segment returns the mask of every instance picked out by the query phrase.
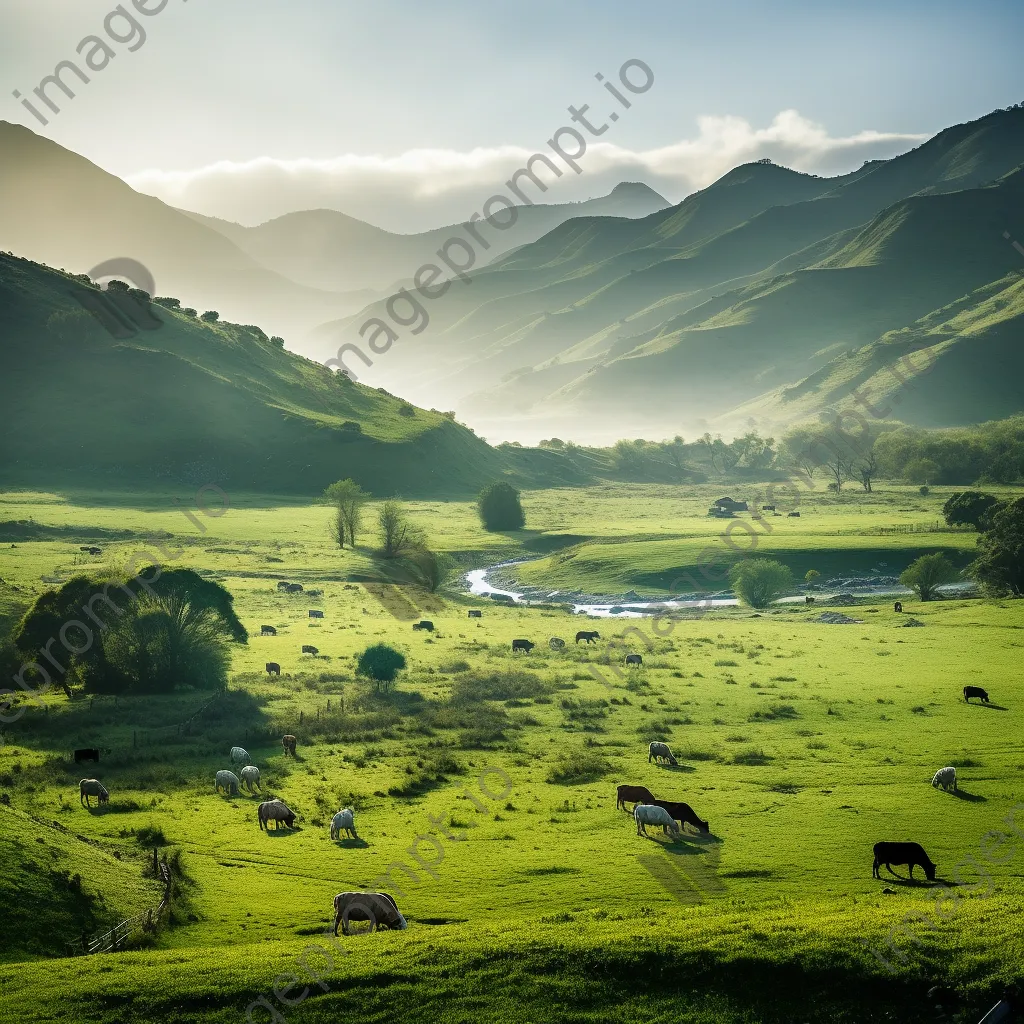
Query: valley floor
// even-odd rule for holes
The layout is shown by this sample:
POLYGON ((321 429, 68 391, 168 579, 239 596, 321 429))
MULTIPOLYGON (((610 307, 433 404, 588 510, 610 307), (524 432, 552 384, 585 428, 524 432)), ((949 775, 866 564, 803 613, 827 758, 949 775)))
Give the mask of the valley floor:
MULTIPOLYGON (((365 1020, 875 1021, 936 1019, 924 993, 936 981, 958 990, 960 1021, 976 1020, 1024 965, 1018 918, 1024 898, 1024 753, 1020 738, 1024 605, 999 600, 904 601, 905 614, 869 600, 842 609, 855 623, 823 624, 820 605, 689 613, 655 627, 651 620, 586 622, 560 607, 508 607, 454 593, 439 598, 365 582, 375 568, 370 553, 331 550, 324 507, 234 495, 225 514, 190 522, 166 497, 0 494, 0 530, 30 520, 2 549, 2 613, 10 619, 54 578, 99 565, 114 570, 155 537, 184 564, 208 571, 230 589, 251 639, 236 651, 229 691, 217 699, 186 688, 166 697, 66 698, 59 690, 4 731, 0 763, 1 904, 10 909, 34 898, 49 914, 6 916, 1 1020, 135 1021, 328 1020, 347 1013, 365 1020), (59 959, 85 919, 95 931, 156 902, 158 885, 144 876, 153 846, 181 853, 173 920, 139 951, 59 959), (341 939, 331 968, 306 947, 326 940, 335 892, 369 887, 394 893, 411 929, 341 939), (215 796, 212 782, 233 744, 244 745, 261 770, 263 794, 281 795, 300 816, 296 830, 259 831, 253 797, 215 796), (617 783, 644 784, 660 798, 689 801, 711 832, 638 837, 631 816, 614 807, 617 783), (883 839, 920 841, 938 866, 937 884, 871 875, 872 844, 883 839), (378 694, 354 675, 354 655, 379 639, 403 649, 410 664, 391 693, 378 694), (77 780, 94 773, 112 792, 106 809, 79 807, 77 780), (330 841, 330 815, 353 806, 359 839, 330 841), (928 785, 939 767, 956 765, 961 786, 955 795, 928 785), (669 742, 678 768, 648 763, 648 742, 669 742), (75 766, 71 749, 103 747, 99 765, 75 766), (963 685, 983 685, 993 704, 964 704, 963 685), (278 593, 277 578, 300 581, 317 595, 278 593), (283 756, 280 735, 298 736, 298 757, 283 756), (588 625, 602 633, 593 646, 572 641, 588 625), (643 653, 642 669, 619 668, 627 651, 643 653), (511 654, 512 638, 536 641, 530 654, 511 654), (433 620, 434 633, 411 630, 421 616, 433 620), (78 551, 88 541, 103 547, 100 557, 78 551), (280 662, 282 676, 267 677, 264 663, 280 662)), ((414 503, 412 509, 435 543, 473 565, 554 552, 550 579, 575 588, 639 586, 643 575, 689 565, 703 545, 718 543, 724 524, 705 517, 712 490, 614 487, 526 494, 529 533, 484 535, 469 504, 414 503), (635 551, 612 567, 602 552, 635 551)), ((931 531, 944 495, 895 490, 805 503, 801 520, 780 519, 772 554, 798 548, 825 573, 870 544, 890 564, 942 546, 966 562, 974 535, 931 531)))

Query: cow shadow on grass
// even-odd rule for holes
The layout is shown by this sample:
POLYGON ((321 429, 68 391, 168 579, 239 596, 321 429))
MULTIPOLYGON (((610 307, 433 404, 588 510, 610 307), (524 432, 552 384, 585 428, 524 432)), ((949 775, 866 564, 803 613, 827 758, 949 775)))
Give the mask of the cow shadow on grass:
POLYGON ((281 828, 265 829, 265 834, 269 837, 275 837, 279 836, 286 837, 301 833, 303 830, 301 826, 295 826, 291 828, 286 826, 281 828))
POLYGON ((359 837, 352 838, 348 837, 332 841, 335 846, 340 849, 363 849, 368 848, 370 844, 365 840, 359 837))
POLYGON ((966 802, 986 802, 987 798, 982 795, 968 792, 960 788, 951 791, 951 795, 966 802))
POLYGON ((667 772, 674 773, 689 773, 694 772, 697 770, 694 766, 686 764, 678 764, 674 766, 666 764, 659 764, 658 767, 667 772))
POLYGON ((1008 711, 1010 708, 991 702, 966 702, 970 707, 979 708, 983 708, 991 710, 1008 711))

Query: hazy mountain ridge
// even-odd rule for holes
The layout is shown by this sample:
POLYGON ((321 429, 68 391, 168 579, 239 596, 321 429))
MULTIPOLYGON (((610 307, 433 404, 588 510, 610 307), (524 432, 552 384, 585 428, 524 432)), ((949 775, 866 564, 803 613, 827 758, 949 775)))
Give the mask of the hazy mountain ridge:
MULTIPOLYGON (((865 346, 1014 271, 1022 262, 1002 232, 1024 237, 1016 169, 1024 162, 1024 109, 1011 108, 947 130, 908 153, 835 179, 818 179, 764 163, 744 165, 677 206, 635 222, 579 217, 471 276, 471 287, 457 287, 431 307, 431 328, 389 362, 379 360, 383 378, 405 383, 415 397, 420 387, 476 417, 531 414, 631 416, 641 407, 652 422, 679 423, 680 405, 691 422, 728 421, 730 411, 807 377, 844 351, 865 346)), ((336 346, 346 335, 334 324, 313 335, 336 346)), ((375 304, 348 321, 350 330, 384 308, 375 304)))
MULTIPOLYGON (((436 250, 461 227, 450 224, 428 231, 405 235, 388 231, 334 210, 321 209, 291 213, 252 228, 184 211, 187 216, 223 234, 259 263, 284 276, 321 288, 350 290, 363 289, 382 291, 411 276, 419 266, 436 258, 436 250)), ((578 203, 519 205, 516 226, 509 232, 488 232, 487 239, 492 248, 485 254, 491 261, 540 237, 568 219, 589 216, 643 217, 669 206, 667 201, 646 185, 626 181, 615 187, 609 195, 578 203)))

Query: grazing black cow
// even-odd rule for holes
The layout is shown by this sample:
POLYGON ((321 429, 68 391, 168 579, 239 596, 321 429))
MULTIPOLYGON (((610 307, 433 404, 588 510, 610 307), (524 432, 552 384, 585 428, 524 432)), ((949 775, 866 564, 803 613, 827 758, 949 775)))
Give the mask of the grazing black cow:
POLYGON ((977 686, 965 686, 963 689, 964 700, 968 703, 971 697, 977 698, 986 703, 990 703, 989 697, 987 691, 977 686))
POLYGON ((788 517, 800 517, 801 515, 802 514, 798 511, 788 512, 788 517))
POLYGON ((277 583, 277 589, 281 591, 285 591, 289 588, 290 584, 285 580, 279 580, 277 583))
POLYGON ((433 631, 434 627, 432 621, 426 620, 421 620, 420 622, 414 623, 412 628, 415 630, 420 630, 433 631))
POLYGON ((276 628, 270 625, 261 625, 261 636, 276 636, 277 632, 276 628))
POLYGON ((580 631, 576 633, 575 641, 577 645, 582 639, 589 644, 601 637, 597 631, 580 631))
POLYGON ((689 805, 683 802, 676 802, 653 799, 649 803, 663 808, 670 814, 672 818, 682 824, 688 822, 701 833, 710 833, 709 823, 700 819, 689 805))
POLYGON ((896 601, 894 604, 894 613, 903 613, 903 607, 902 602, 896 601))
POLYGON ((815 602, 815 597, 813 596, 805 595, 805 604, 810 604, 815 602))
POLYGON ((281 669, 279 663, 266 663, 265 669, 268 674, 280 676, 281 669))
POLYGON ((312 609, 308 611, 308 617, 312 619, 321 619, 325 616, 322 610, 312 609))
POLYGON ((475 618, 482 618, 482 613, 480 610, 472 609, 468 611, 468 617, 475 618))
POLYGON ((638 654, 627 654, 625 657, 625 664, 628 666, 642 666, 642 656, 638 654))
POLYGON ((763 511, 769 511, 776 512, 776 505, 772 504, 770 505, 763 505, 762 508, 763 511))
POLYGON ((924 871, 929 881, 935 881, 936 865, 931 861, 921 845, 915 842, 878 842, 874 847, 873 878, 880 878, 880 866, 884 864, 891 874, 896 875, 890 864, 908 865, 911 879, 913 878, 913 867, 920 866, 924 871))
POLYGON ((514 639, 512 642, 512 652, 523 651, 529 653, 535 645, 534 643, 526 639, 514 639))
POLYGON ((302 592, 304 588, 301 584, 293 583, 295 584, 288 584, 286 589, 288 593, 297 593, 302 592))
POLYGON ((306 654, 310 654, 315 656, 319 653, 318 649, 314 646, 310 645, 302 645, 301 649, 301 653, 306 654))
POLYGON ((98 762, 100 758, 100 750, 93 748, 85 748, 74 750, 74 759, 77 764, 85 761, 91 761, 98 762))

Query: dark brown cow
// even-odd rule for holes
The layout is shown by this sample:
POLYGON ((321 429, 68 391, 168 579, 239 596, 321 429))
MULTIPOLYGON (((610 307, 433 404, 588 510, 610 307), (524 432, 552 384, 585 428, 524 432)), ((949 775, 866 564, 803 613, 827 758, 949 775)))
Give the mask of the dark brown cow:
POLYGON ((266 636, 276 636, 277 632, 276 628, 271 625, 261 625, 261 635, 266 636))
POLYGON ((899 613, 903 613, 903 607, 902 602, 896 601, 894 604, 894 612, 899 613))
POLYGON ((963 689, 964 700, 968 703, 971 697, 977 698, 986 703, 990 703, 988 693, 980 687, 967 685, 963 689))
POLYGON ((296 752, 297 738, 293 735, 287 734, 282 737, 282 743, 284 754, 287 755, 296 756, 296 752))
POLYGON ((599 632, 595 631, 578 631, 575 640, 577 645, 582 639, 589 644, 600 638, 599 632))
POLYGON ((626 802, 653 804, 655 799, 648 789, 642 786, 636 786, 624 784, 617 787, 617 796, 616 809, 620 808, 625 809, 626 802))
POLYGON ((266 663, 265 669, 268 674, 280 676, 281 668, 279 663, 266 663))
POLYGON ((393 897, 386 893, 350 892, 343 892, 334 897, 335 919, 334 933, 337 937, 339 924, 344 935, 349 935, 349 922, 354 921, 371 921, 371 932, 383 928, 391 930, 405 930, 409 925, 399 910, 393 897))
POLYGON ((710 833, 709 823, 700 819, 689 805, 683 802, 674 802, 655 799, 648 802, 663 808, 671 815, 673 819, 679 821, 681 825, 688 823, 702 833, 710 833))
POLYGON ((629 654, 624 657, 625 665, 630 666, 642 666, 642 656, 639 654, 629 654))
POLYGON ((314 646, 310 645, 302 645, 301 649, 301 653, 306 654, 310 654, 315 656, 319 653, 318 649, 314 646))
POLYGON ((480 610, 472 609, 468 611, 468 617, 477 618, 482 618, 482 613, 480 610))
POLYGON ((526 639, 514 639, 512 642, 512 652, 523 651, 529 653, 535 645, 534 643, 526 639))

